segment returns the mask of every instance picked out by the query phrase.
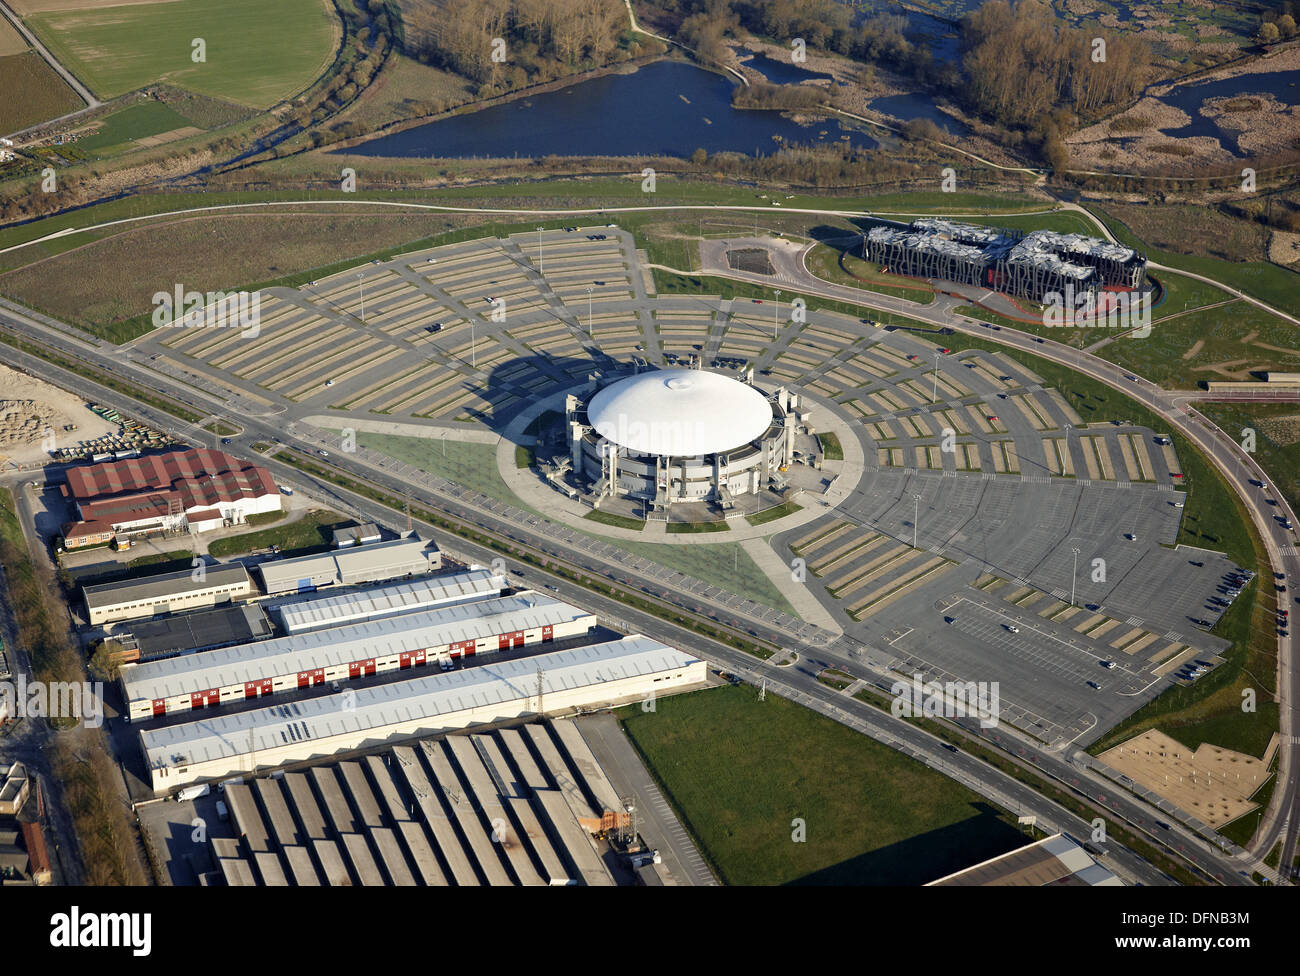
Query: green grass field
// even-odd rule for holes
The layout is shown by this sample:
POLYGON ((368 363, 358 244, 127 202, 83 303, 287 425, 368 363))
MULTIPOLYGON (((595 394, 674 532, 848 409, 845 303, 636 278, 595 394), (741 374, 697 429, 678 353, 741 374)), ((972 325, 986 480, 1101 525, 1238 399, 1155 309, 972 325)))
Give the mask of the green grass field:
POLYGON ((350 521, 338 513, 326 510, 313 510, 295 521, 282 525, 277 525, 213 541, 207 548, 213 557, 222 558, 278 545, 287 557, 328 550, 332 544, 327 530, 350 521))
POLYGON ((48 12, 28 17, 26 23, 62 62, 101 98, 113 97, 161 81, 202 93, 263 109, 308 87, 329 65, 340 28, 333 6, 322 0, 177 0, 170 2, 48 12), (192 61, 192 41, 198 37, 206 43, 205 62, 192 61))
POLYGON ((106 117, 101 127, 94 133, 76 142, 79 149, 91 154, 102 153, 141 138, 167 132, 192 125, 191 121, 178 113, 165 103, 153 101, 147 101, 136 104, 106 117))
POLYGON ((658 700, 655 713, 626 708, 619 714, 624 727, 708 861, 725 883, 736 885, 812 884, 920 885, 1028 842, 1009 817, 960 785, 885 746, 802 707, 770 694, 760 703, 755 689, 742 686, 719 688, 658 700), (796 819, 805 824, 805 841, 792 840, 796 819))

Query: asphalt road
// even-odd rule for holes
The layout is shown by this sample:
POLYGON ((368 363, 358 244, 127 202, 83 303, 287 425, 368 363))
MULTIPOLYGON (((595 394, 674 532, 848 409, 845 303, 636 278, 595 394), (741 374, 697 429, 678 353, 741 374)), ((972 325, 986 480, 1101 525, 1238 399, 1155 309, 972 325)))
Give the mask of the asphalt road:
MULTIPOLYGON (((798 700, 929 763, 1006 807, 1041 812, 1041 820, 1086 838, 1092 828, 1022 785, 971 757, 954 757, 932 736, 824 687, 811 675, 789 669, 769 670, 768 685, 776 693, 798 700)), ((1224 884, 1245 883, 1238 872, 1263 867, 1252 858, 1238 859, 1176 825, 1171 832, 1155 828, 1152 808, 1127 795, 1115 796, 1114 785, 1058 756, 1038 752, 1026 743, 1019 743, 1024 759, 1150 835, 1157 844, 1175 849, 1224 884)), ((14 313, 11 303, 0 303, 0 319, 8 327, 88 360, 99 368, 147 387, 156 387, 206 413, 228 413, 227 405, 210 399, 201 391, 139 371, 109 346, 76 337, 68 326, 43 324, 40 316, 14 313)), ((582 589, 558 582, 554 585, 569 599, 602 612, 611 621, 692 650, 738 673, 758 677, 754 658, 582 589)), ((624 566, 570 550, 554 554, 608 578, 624 581, 777 645, 790 644, 789 636, 733 608, 714 606, 699 596, 671 592, 659 581, 643 577, 624 566)), ((550 551, 556 547, 546 536, 380 472, 361 470, 351 458, 336 458, 333 466, 366 476, 391 491, 469 521, 487 531, 550 551)), ((278 477, 304 484, 348 513, 395 524, 395 512, 305 476, 301 471, 271 459, 266 463, 278 477)), ((42 361, 6 348, 3 356, 27 370, 94 397, 119 402, 129 399, 42 361)), ((806 657, 832 657, 859 671, 872 672, 869 649, 843 638, 828 647, 793 645, 806 657)), ((245 450, 254 441, 283 436, 282 423, 275 418, 240 418, 245 427, 234 450, 245 450)), ((1049 358, 1078 356, 1073 349, 1034 343, 1031 337, 1003 329, 999 341, 1049 358)), ((1168 880, 1132 854, 1112 845, 1117 864, 1131 877, 1153 885, 1168 880)), ((142 404, 131 411, 158 428, 193 435, 193 428, 142 404)), ((449 539, 444 547, 454 545, 477 561, 489 561, 497 553, 449 539)), ((943 324, 982 335, 984 329, 952 318, 943 324)), ((1294 776, 1288 763, 1284 783, 1293 797, 1294 776)), ((802 289, 814 294, 824 288, 804 282, 802 289)), ((1122 378, 1106 380, 1124 389, 1122 378)))

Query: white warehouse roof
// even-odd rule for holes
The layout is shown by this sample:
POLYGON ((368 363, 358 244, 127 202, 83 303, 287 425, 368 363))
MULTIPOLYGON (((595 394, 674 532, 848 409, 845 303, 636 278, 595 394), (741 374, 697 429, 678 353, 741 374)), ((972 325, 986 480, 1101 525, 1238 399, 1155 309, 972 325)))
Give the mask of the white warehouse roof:
POLYGON ((588 405, 588 420, 596 433, 633 452, 682 457, 692 457, 735 449, 761 436, 773 421, 772 409, 762 391, 721 374, 689 369, 663 369, 643 373, 614 382, 594 395, 588 405))
POLYGON ((279 606, 277 611, 285 630, 290 634, 415 611, 440 604, 461 602, 490 594, 496 595, 509 584, 506 577, 486 569, 475 569, 465 572, 367 588, 363 590, 287 603, 279 606))
POLYGON ((323 553, 263 562, 258 565, 268 592, 273 595, 284 591, 297 589, 300 580, 308 580, 318 576, 327 577, 335 583, 361 582, 429 572, 431 560, 437 556, 437 547, 433 542, 414 535, 406 538, 348 547, 323 553))
POLYGON ((589 612, 540 594, 528 593, 447 607, 180 656, 123 667, 121 681, 127 701, 154 700, 292 674, 517 630, 532 630, 590 616, 589 612))
MULTIPOLYGON (((332 695, 140 732, 142 745, 149 770, 190 765, 247 755, 251 746, 257 753, 269 753, 295 743, 315 742, 345 736, 358 744, 372 731, 381 736, 383 728, 428 719, 430 731, 440 727, 439 716, 519 702, 536 696, 539 668, 542 672, 543 696, 618 680, 669 671, 696 663, 696 658, 645 636, 633 635, 614 641, 358 689, 351 696, 332 695)), ((338 743, 321 748, 320 754, 354 746, 338 743)), ((502 714, 517 712, 521 709, 504 708, 502 714)))

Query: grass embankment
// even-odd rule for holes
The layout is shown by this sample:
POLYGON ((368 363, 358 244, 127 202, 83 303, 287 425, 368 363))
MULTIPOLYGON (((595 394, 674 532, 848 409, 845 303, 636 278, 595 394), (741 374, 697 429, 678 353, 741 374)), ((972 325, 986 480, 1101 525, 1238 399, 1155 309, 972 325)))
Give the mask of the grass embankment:
MULTIPOLYGON (((59 785, 49 801, 62 803, 70 815, 80 848, 79 857, 90 885, 139 885, 147 882, 136 855, 135 838, 120 798, 116 771, 106 752, 103 735, 79 724, 73 717, 47 719, 56 733, 43 752, 59 785)), ((30 661, 35 681, 45 683, 86 681, 85 670, 71 639, 57 583, 46 562, 32 560, 18 518, 13 495, 6 489, 0 489, 0 561, 4 567, 8 601, 14 616, 20 642, 30 661)), ((17 661, 10 666, 19 674, 17 661)))
POLYGON ((730 530, 729 524, 724 521, 712 521, 708 522, 668 522, 666 529, 668 534, 685 534, 721 532, 730 530))
POLYGON ((801 706, 769 693, 761 703, 755 689, 738 685, 660 699, 654 713, 628 708, 619 712, 620 722, 714 871, 726 884, 838 884, 919 885, 1026 843, 1012 818, 969 790, 888 747, 801 706), (806 832, 804 841, 793 839, 800 821, 806 832))
POLYGON ((819 243, 808 254, 805 265, 813 275, 829 283, 864 289, 874 293, 903 298, 923 305, 933 302, 936 296, 935 290, 924 281, 891 274, 883 270, 880 265, 833 246, 819 243))
POLYGON ((344 525, 351 521, 338 513, 328 510, 311 510, 301 518, 290 523, 215 540, 207 546, 209 553, 218 559, 268 548, 273 545, 278 546, 283 556, 290 557, 327 551, 332 547, 328 533, 330 529, 344 525))
POLYGON ((1031 354, 1008 350, 980 338, 953 335, 952 347, 999 351, 1037 373, 1047 386, 1055 386, 1087 424, 1125 419, 1171 436, 1180 462, 1188 495, 1177 540, 1178 544, 1222 551, 1240 565, 1258 574, 1211 632, 1232 642, 1223 664, 1191 685, 1175 685, 1126 719, 1088 749, 1094 755, 1141 731, 1157 727, 1192 749, 1204 741, 1259 756, 1278 725, 1278 711, 1273 699, 1276 669, 1275 597, 1268 585, 1272 575, 1263 546, 1245 509, 1227 483, 1191 443, 1151 411, 1108 385, 1031 354), (1242 712, 1242 691, 1255 689, 1258 712, 1242 712))
POLYGON ((645 525, 644 520, 623 516, 594 509, 584 515, 585 519, 599 523, 635 531, 642 531, 645 525))
POLYGON ((747 521, 752 525, 759 525, 779 519, 802 510, 802 506, 792 502, 785 502, 746 517, 747 521))
POLYGON ((817 435, 818 442, 826 460, 842 461, 844 457, 843 447, 837 435, 833 433, 822 433, 817 435))

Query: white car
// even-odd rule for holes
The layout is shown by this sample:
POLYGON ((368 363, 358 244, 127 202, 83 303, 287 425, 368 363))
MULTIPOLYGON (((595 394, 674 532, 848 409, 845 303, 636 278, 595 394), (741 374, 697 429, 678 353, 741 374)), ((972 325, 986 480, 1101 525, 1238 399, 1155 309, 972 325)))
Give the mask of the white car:
POLYGON ((1010 633, 1014 633, 1018 634, 1020 632, 1020 628, 1014 624, 1006 624, 1006 628, 1010 633))

